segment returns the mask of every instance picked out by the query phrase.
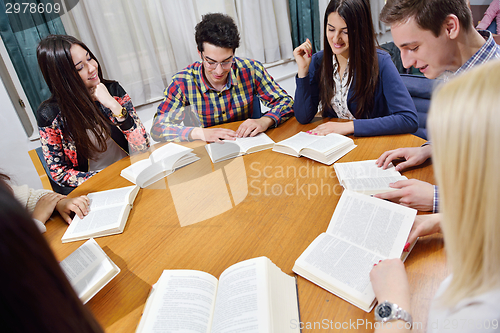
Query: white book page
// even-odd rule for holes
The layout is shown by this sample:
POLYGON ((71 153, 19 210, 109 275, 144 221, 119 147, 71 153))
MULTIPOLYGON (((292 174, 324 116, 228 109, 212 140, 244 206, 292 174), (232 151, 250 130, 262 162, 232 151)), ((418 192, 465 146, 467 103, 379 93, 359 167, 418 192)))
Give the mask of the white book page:
POLYGON ((270 332, 271 325, 269 315, 270 311, 269 302, 267 274, 266 262, 265 258, 260 257, 244 261, 231 266, 222 273, 219 279, 219 285, 211 331, 215 333, 242 332, 252 332, 261 333, 270 332))
POLYGON ((96 242, 92 239, 90 239, 62 261, 60 264, 63 271, 80 298, 87 294, 107 276, 110 272, 114 270, 114 266, 110 262, 105 254, 96 242))
POLYGON ((352 140, 340 134, 333 133, 325 136, 315 136, 319 139, 307 145, 305 148, 314 150, 319 152, 325 154, 331 150, 335 149, 337 147, 348 144, 352 140))
MULTIPOLYGON (((192 149, 173 143, 169 143, 152 152, 149 158, 154 163, 155 163, 163 159, 172 157, 173 156, 180 156, 184 155, 189 152, 193 150, 192 149)), ((179 158, 173 158, 176 160, 179 158)))
POLYGON ((189 164, 194 162, 200 159, 196 154, 192 153, 188 153, 182 157, 174 163, 173 167, 175 170, 189 164))
POLYGON ((74 219, 63 236, 63 240, 70 238, 81 236, 93 236, 100 232, 117 228, 120 226, 122 217, 126 208, 129 208, 129 205, 125 205, 121 206, 114 206, 104 209, 90 211, 88 215, 81 219, 76 215, 74 219))
POLYGON ((129 203, 131 193, 137 186, 127 186, 129 187, 120 188, 99 192, 94 192, 87 195, 91 202, 90 207, 90 211, 105 208, 116 205, 125 205, 129 203))
POLYGON ((400 258, 405 243, 416 215, 416 210, 383 200, 354 192, 348 190, 344 190, 335 210, 327 230, 328 234, 333 235, 364 248, 386 258, 400 258))
POLYGON ((268 273, 271 296, 270 295, 271 307, 271 319, 273 327, 273 332, 300 332, 299 325, 293 325, 300 322, 298 299, 297 291, 296 278, 285 273, 270 260, 267 258, 268 273))
POLYGON ((239 145, 234 141, 228 140, 224 140, 223 143, 216 142, 206 145, 205 147, 213 163, 214 163, 230 158, 239 156, 243 153, 239 145))
POLYGON ((408 179, 404 176, 399 176, 394 176, 373 178, 367 178, 347 179, 343 180, 343 184, 345 187, 347 189, 358 192, 363 192, 366 194, 372 194, 386 192, 396 190, 395 188, 392 188, 388 185, 400 180, 404 180, 408 179))
POLYGON ((214 305, 217 288, 217 279, 211 275, 207 273, 199 271, 183 270, 165 270, 160 277, 153 293, 147 302, 146 308, 147 312, 144 313, 139 326, 137 332, 149 332, 154 333, 167 332, 171 333, 182 332, 208 333, 214 305))
POLYGON ((143 160, 137 161, 121 171, 121 175, 128 180, 133 182, 135 183, 138 176, 141 172, 152 164, 150 160, 149 159, 145 159, 143 160))
POLYGON ((351 162, 341 163, 335 163, 334 168, 340 181, 348 179, 363 178, 389 177, 402 176, 398 171, 396 171, 394 166, 391 162, 386 170, 378 167, 375 163, 376 160, 366 160, 364 161, 351 162))
POLYGON ((318 140, 318 136, 314 135, 311 135, 304 132, 300 132, 295 135, 289 138, 284 140, 277 143, 275 144, 278 145, 285 146, 290 148, 297 152, 297 154, 300 154, 300 150, 305 147, 311 144, 317 140, 318 140))
POLYGON ((240 150, 243 152, 248 152, 249 149, 259 146, 270 145, 274 144, 274 141, 271 139, 265 133, 261 133, 253 137, 238 138, 236 139, 236 143, 240 146, 240 150))
POLYGON ((314 240, 297 260, 293 270, 297 273, 309 279, 316 284, 334 293, 340 297, 368 311, 370 305, 373 301, 375 297, 370 281, 369 274, 374 264, 385 258, 372 252, 363 249, 349 242, 340 239, 332 235, 323 233, 314 240))

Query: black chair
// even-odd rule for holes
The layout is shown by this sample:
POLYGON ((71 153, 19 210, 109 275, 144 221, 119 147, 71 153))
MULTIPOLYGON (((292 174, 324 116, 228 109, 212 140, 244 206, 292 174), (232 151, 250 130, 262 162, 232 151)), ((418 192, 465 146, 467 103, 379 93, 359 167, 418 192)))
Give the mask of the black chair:
POLYGON ((72 187, 61 185, 55 181, 52 177, 47 165, 46 161, 43 155, 42 147, 39 147, 35 149, 35 150, 40 161, 46 173, 53 191, 61 194, 66 195, 70 193, 76 188, 72 187))
POLYGON ((417 111, 419 124, 419 129, 413 134, 427 140, 427 136, 426 125, 428 109, 429 109, 432 92, 437 82, 436 80, 428 79, 424 76, 407 74, 400 74, 402 80, 409 92, 415 105, 417 111))

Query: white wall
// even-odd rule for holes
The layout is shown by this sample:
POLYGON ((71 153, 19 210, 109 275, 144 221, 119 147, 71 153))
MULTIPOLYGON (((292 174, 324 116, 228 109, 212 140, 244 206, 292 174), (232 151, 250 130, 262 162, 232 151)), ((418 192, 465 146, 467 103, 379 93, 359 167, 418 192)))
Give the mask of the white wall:
POLYGON ((39 141, 31 142, 28 138, 11 101, 2 79, 0 77, 0 123, 2 128, 0 132, 0 154, 1 158, 0 167, 2 173, 8 174, 11 178, 12 182, 20 185, 27 184, 31 187, 37 189, 42 187, 41 182, 28 154, 28 151, 40 146, 39 141))

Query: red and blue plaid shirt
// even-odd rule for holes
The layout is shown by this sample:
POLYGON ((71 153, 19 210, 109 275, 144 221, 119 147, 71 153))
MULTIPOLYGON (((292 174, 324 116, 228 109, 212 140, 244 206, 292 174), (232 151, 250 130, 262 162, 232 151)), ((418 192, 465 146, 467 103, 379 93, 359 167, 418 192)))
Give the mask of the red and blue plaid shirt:
POLYGON ((156 141, 188 141, 190 133, 194 127, 208 127, 228 122, 243 120, 251 118, 253 110, 253 101, 256 95, 270 110, 264 115, 273 119, 276 126, 285 121, 293 114, 293 100, 273 79, 259 61, 234 57, 235 61, 228 76, 228 82, 222 91, 214 90, 207 82, 202 71, 202 62, 197 62, 189 66, 175 75, 172 82, 164 92, 165 96, 156 113, 151 131, 152 138, 156 141))

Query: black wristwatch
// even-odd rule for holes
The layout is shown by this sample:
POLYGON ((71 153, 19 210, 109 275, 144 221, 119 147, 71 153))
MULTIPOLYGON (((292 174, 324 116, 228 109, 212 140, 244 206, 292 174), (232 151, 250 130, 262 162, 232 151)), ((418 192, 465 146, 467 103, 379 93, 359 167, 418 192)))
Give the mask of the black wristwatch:
POLYGON ((375 309, 375 320, 381 322, 385 322, 398 320, 402 320, 408 323, 412 324, 412 316, 406 311, 394 303, 390 303, 388 300, 378 304, 375 309))

